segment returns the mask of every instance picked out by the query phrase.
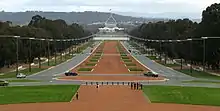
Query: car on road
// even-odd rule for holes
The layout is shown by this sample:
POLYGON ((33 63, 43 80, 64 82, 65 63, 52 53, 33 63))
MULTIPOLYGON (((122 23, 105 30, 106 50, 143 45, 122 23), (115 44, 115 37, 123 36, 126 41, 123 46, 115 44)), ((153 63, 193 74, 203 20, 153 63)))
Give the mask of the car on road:
POLYGON ((18 78, 26 78, 26 75, 22 73, 20 73, 15 76, 18 78))
POLYGON ((159 77, 159 75, 158 74, 154 74, 154 73, 150 71, 145 73, 144 72, 144 76, 151 77, 159 77))
POLYGON ((68 76, 77 76, 78 74, 77 73, 68 71, 69 72, 65 72, 65 75, 68 76))
POLYGON ((9 84, 9 82, 5 80, 0 80, 0 86, 8 86, 9 84))

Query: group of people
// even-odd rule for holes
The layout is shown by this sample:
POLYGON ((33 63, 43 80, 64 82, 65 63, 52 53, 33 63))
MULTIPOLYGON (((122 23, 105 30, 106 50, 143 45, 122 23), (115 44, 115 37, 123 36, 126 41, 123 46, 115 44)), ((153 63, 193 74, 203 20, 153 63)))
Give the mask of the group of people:
POLYGON ((142 89, 140 90, 142 90, 143 86, 143 84, 132 82, 131 83, 131 89, 138 90, 142 89))

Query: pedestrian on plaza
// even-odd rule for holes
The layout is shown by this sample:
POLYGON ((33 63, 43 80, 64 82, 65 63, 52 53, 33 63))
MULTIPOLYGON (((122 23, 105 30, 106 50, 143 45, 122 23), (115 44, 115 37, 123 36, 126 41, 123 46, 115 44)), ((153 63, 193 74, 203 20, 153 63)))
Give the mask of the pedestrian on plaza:
POLYGON ((79 98, 79 93, 77 91, 76 96, 77 101, 79 98))
POLYGON ((134 83, 134 91, 136 88, 136 83, 134 83))
POLYGON ((141 90, 143 89, 143 84, 140 84, 141 90))
POLYGON ((99 84, 97 84, 96 89, 97 87, 97 92, 99 89, 99 84))
POLYGON ((131 89, 133 89, 133 83, 131 81, 131 89))
POLYGON ((137 84, 136 90, 140 89, 139 88, 139 83, 135 83, 137 84))

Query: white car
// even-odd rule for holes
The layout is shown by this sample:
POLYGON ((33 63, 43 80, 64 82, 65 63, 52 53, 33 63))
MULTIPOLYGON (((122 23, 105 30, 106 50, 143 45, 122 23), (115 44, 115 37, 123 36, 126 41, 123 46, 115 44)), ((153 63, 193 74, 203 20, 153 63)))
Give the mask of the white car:
POLYGON ((26 78, 26 75, 22 73, 20 73, 15 77, 20 78, 26 78))

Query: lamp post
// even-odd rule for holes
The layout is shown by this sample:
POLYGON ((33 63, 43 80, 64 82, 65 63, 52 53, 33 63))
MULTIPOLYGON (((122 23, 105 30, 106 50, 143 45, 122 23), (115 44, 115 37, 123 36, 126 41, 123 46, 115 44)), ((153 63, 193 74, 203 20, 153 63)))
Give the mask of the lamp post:
POLYGON ((16 37, 16 75, 18 75, 18 65, 19 51, 19 40, 20 36, 14 36, 15 39, 16 37))
POLYGON ((203 41, 203 70, 205 70, 205 66, 206 56, 206 39, 208 39, 208 37, 202 37, 203 41))
POLYGON ((50 66, 50 59, 49 61, 50 57, 50 39, 47 40, 48 47, 47 51, 49 52, 47 54, 48 56, 47 60, 48 58, 48 66, 50 66))
MULTIPOLYGON (((42 52, 42 45, 43 43, 42 42, 46 40, 44 39, 40 39, 40 49, 42 52)), ((40 51, 40 56, 39 60, 40 58, 39 63, 39 68, 41 68, 41 57, 42 55, 40 51)))
POLYGON ((192 74, 192 39, 187 39, 187 41, 190 41, 190 71, 192 74))
POLYGON ((31 64, 32 54, 32 50, 31 52, 32 48, 32 40, 35 40, 35 38, 29 38, 29 46, 30 44, 29 49, 29 72, 31 72, 31 64))

